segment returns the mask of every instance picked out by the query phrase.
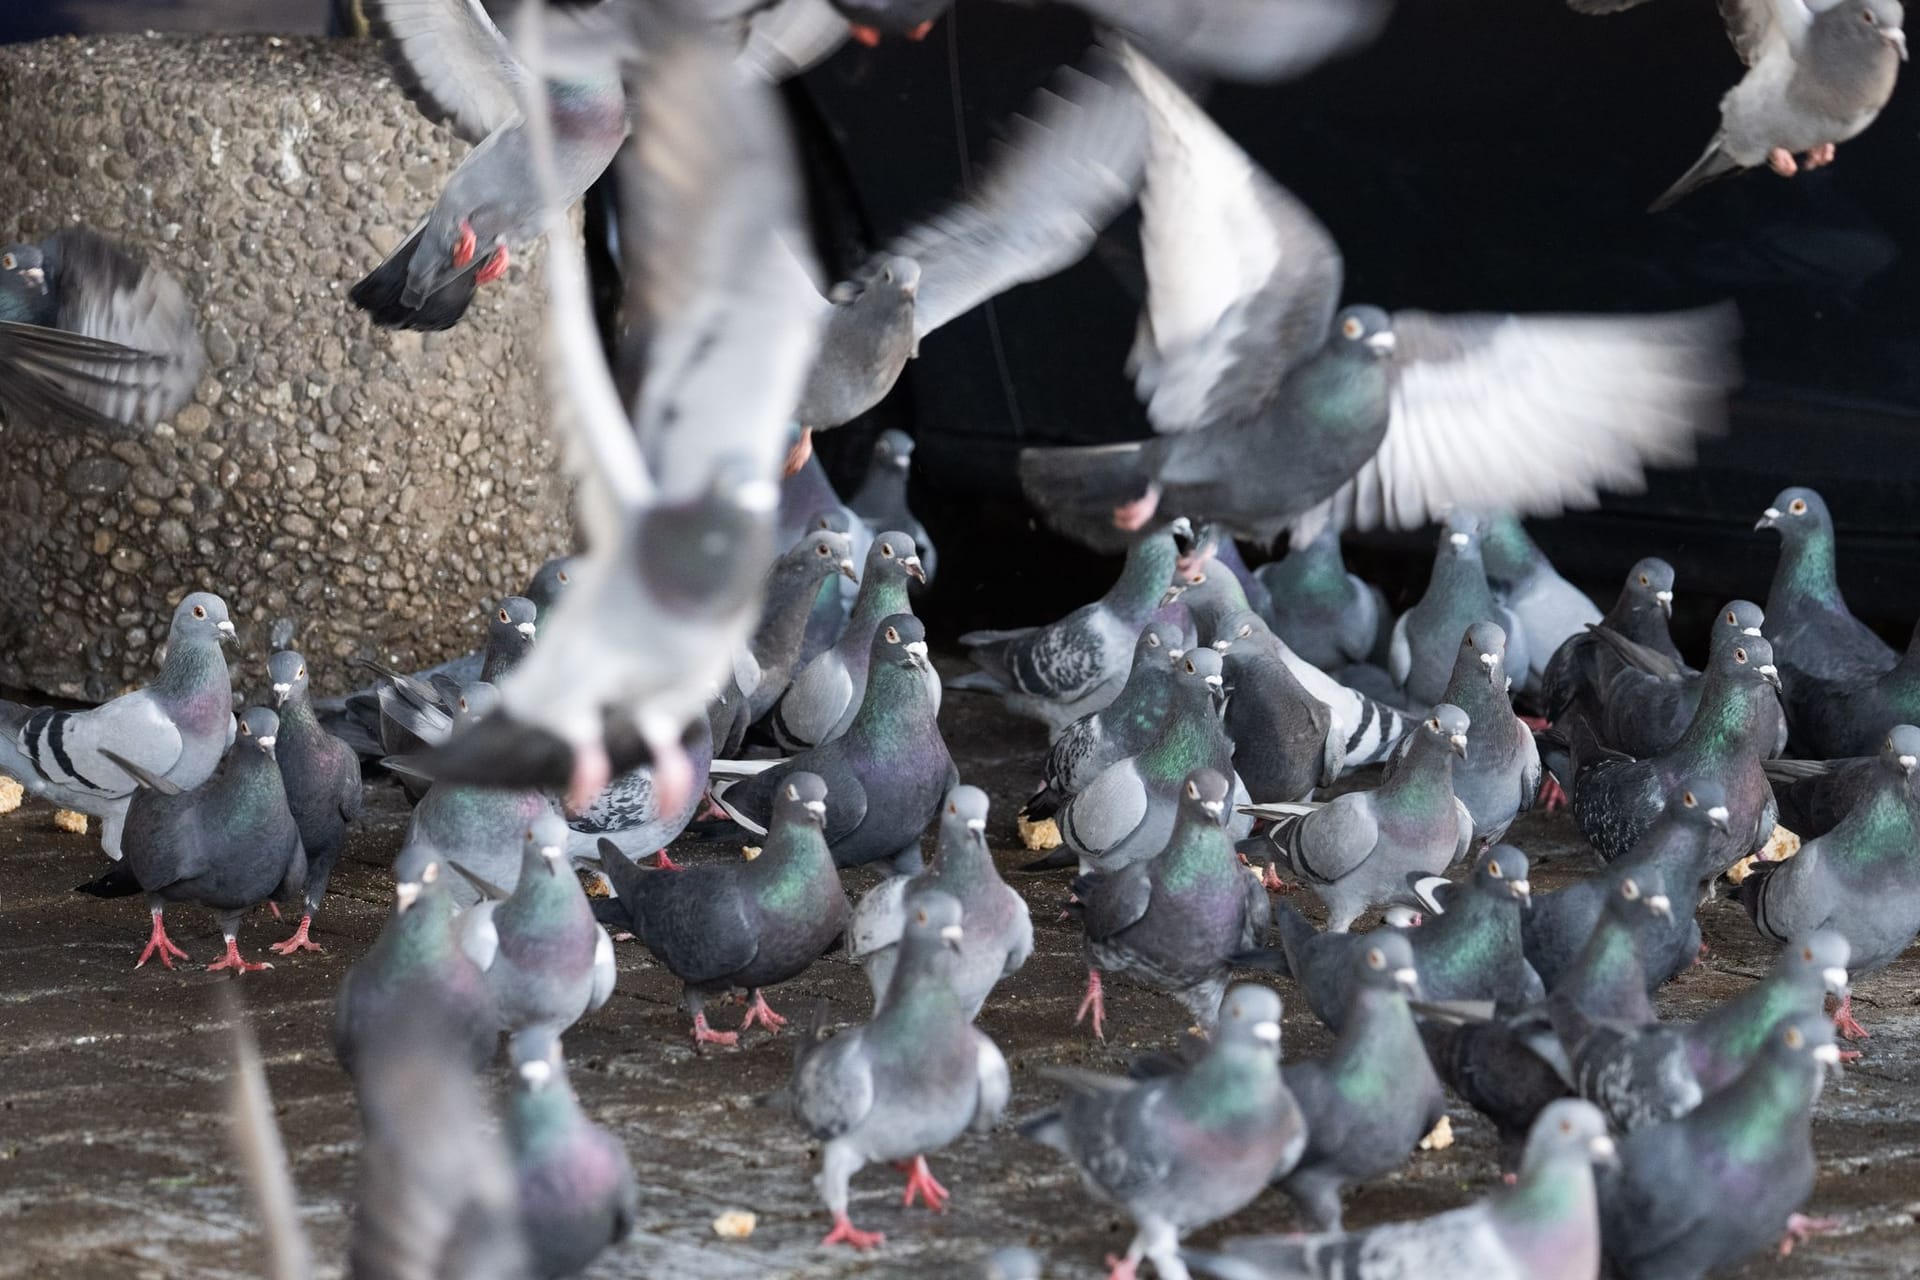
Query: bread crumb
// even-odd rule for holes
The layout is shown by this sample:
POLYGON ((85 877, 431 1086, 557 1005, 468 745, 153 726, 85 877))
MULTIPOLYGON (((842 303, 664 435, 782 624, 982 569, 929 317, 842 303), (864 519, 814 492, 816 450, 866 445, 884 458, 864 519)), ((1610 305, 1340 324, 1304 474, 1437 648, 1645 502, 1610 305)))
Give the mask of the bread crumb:
POLYGON ((1449 1148, 1455 1142, 1449 1116, 1443 1115, 1429 1134, 1422 1138, 1418 1145, 1420 1149, 1437 1151, 1449 1148))
POLYGON ((1023 814, 1016 818, 1018 835, 1026 848, 1032 851, 1042 852, 1058 848, 1063 842, 1056 822, 1050 818, 1035 822, 1029 821, 1023 814))
POLYGON ((742 855, 744 859, 750 861, 756 859, 763 851, 761 846, 742 846, 742 855))
POLYGON ((85 835, 88 830, 88 815, 65 809, 57 811, 53 820, 56 829, 79 835, 85 835))
POLYGON ((736 1240, 745 1239, 752 1235, 757 1225, 757 1217, 752 1211, 736 1210, 727 1210, 714 1219, 712 1226, 714 1233, 724 1239, 736 1240))
POLYGON ((19 782, 11 778, 0 777, 0 814, 11 813, 20 807, 23 802, 25 793, 24 788, 19 782))

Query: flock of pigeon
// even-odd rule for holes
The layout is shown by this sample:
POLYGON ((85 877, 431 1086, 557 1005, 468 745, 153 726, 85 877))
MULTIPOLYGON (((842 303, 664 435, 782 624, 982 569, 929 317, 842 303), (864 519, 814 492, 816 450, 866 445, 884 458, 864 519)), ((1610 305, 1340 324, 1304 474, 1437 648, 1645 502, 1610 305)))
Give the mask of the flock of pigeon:
MULTIPOLYGON (((921 33, 946 5, 887 0, 698 6, 643 0, 523 14, 510 42, 471 0, 368 0, 410 91, 478 145, 414 235, 353 292, 378 324, 449 327, 524 241, 547 234, 551 349, 586 546, 495 606, 479 652, 318 699, 288 624, 277 625, 264 704, 233 714, 229 606, 212 592, 181 600, 152 683, 94 709, 1 708, 0 768, 40 796, 98 819, 111 867, 84 891, 146 899, 152 928, 137 963, 185 959, 164 927, 168 905, 211 907, 241 973, 240 923, 260 905, 302 904, 281 956, 306 951, 370 772, 397 781, 414 808, 394 869, 394 914, 340 988, 333 1044, 359 1099, 365 1143, 350 1266, 356 1276, 575 1274, 632 1228, 638 1191, 621 1145, 583 1113, 568 1084, 564 1036, 612 994, 616 941, 632 937, 681 982, 696 1048, 787 1025, 765 995, 841 948, 871 981, 872 1017, 834 1034, 815 1010, 777 1104, 818 1140, 828 1245, 879 1246, 849 1218, 849 1183, 869 1163, 894 1162, 931 1209, 949 1198, 926 1159, 1013 1105, 1008 1063, 972 1020, 1033 950, 1032 921, 987 849, 987 795, 962 781, 937 719, 943 696, 989 696, 1047 727, 1051 749, 1021 816, 1041 872, 1068 867, 1089 973, 1079 1017, 1104 1034, 1103 981, 1116 977, 1179 1001, 1196 1032, 1121 1078, 1057 1070, 1058 1105, 1018 1122, 1138 1225, 1114 1280, 1151 1261, 1161 1276, 1692 1277, 1813 1230, 1811 1112, 1852 1018, 1848 975, 1885 967, 1920 934, 1911 873, 1920 832, 1920 634, 1903 658, 1850 615, 1837 587, 1833 525, 1817 493, 1788 488, 1762 518, 1784 544, 1767 605, 1727 604, 1694 671, 1669 633, 1674 571, 1643 559, 1605 615, 1554 570, 1519 521, 1635 484, 1716 426, 1735 370, 1727 308, 1650 317, 1443 316, 1341 305, 1341 255, 1324 227, 1218 129, 1182 86, 1205 74, 1272 81, 1357 46, 1387 14, 1352 0, 1080 1, 1111 28, 1017 120, 980 180, 823 294, 773 82, 855 37, 921 33), (1129 369, 1157 434, 1143 443, 1027 450, 1022 481, 1050 522, 1126 557, 1108 593, 1049 625, 962 636, 974 668, 943 687, 911 600, 938 563, 905 498, 912 439, 883 433, 866 487, 843 505, 807 440, 872 408, 946 319, 1072 263, 1137 199, 1148 293, 1129 369), (1430 1220, 1341 1233, 1342 1189, 1395 1171, 1445 1114, 1448 1090, 1495 1126, 1513 1174, 1487 1198, 1430 1220), (1695 912, 1728 882, 1780 956, 1767 979, 1692 1024, 1660 1022, 1649 997, 1700 954, 1695 912), (622 192, 623 327, 602 346, 563 212, 611 164, 622 192), (1429 588, 1402 617, 1342 563, 1340 529, 1441 524, 1429 588), (1519 813, 1562 803, 1595 855, 1590 878, 1535 897, 1526 853, 1502 841, 1519 813), (1182 1235, 1246 1206, 1277 1184, 1316 1232, 1183 1252, 1182 1235), (1281 1064, 1281 997, 1244 971, 1283 973, 1337 1038, 1324 1057, 1281 1064), (679 868, 666 848, 695 822, 755 841, 746 857, 679 868), (515 1078, 503 1136, 488 1121, 480 1081, 506 1039, 515 1078), (737 990, 750 1000, 738 1029, 710 1026, 707 1001, 737 990), (1287 554, 1249 571, 1234 542, 1285 535, 1287 554), (1292 880, 1326 908, 1324 929, 1272 894, 1292 880), (890 874, 853 904, 839 873, 870 864, 890 874)), ((149 425, 203 362, 180 291, 151 267, 87 268, 93 240, 70 233, 0 259, 8 289, 60 300, 0 327, 0 408, 98 427, 149 425)), ((1903 43, 1893 0, 1734 4, 1735 42, 1754 67, 1690 184, 1736 166, 1822 162, 1884 102, 1903 43), (1872 102, 1804 91, 1850 56, 1873 64, 1872 102), (1800 114, 1776 133, 1755 98, 1800 114)), ((235 1103, 277 1258, 305 1257, 257 1059, 242 1029, 235 1103)), ((990 1259, 988 1275, 1038 1275, 1039 1258, 1019 1250, 990 1259)))

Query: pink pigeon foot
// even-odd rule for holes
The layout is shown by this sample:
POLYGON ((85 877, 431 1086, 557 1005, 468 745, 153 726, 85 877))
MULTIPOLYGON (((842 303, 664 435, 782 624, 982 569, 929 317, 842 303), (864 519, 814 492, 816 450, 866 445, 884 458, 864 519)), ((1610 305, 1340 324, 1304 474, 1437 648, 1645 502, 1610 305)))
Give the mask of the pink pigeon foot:
POLYGON ((500 245, 475 275, 476 285, 486 285, 496 281, 506 274, 509 264, 509 251, 505 245, 500 245))
POLYGON ((1112 516, 1114 527, 1128 531, 1137 531, 1145 526, 1156 512, 1161 493, 1159 486, 1150 486, 1142 497, 1115 507, 1112 516))
POLYGON ((684 866, 673 861, 664 847, 656 852, 656 870, 677 872, 685 870, 684 866))
POLYGON ((1790 1215, 1786 1227, 1786 1232, 1779 1245, 1779 1257, 1785 1257, 1791 1254, 1796 1245, 1804 1243, 1814 1235, 1830 1233, 1839 1229, 1843 1224, 1840 1218, 1817 1218, 1795 1213, 1790 1215))
POLYGON ((695 1015, 692 1027, 692 1038, 696 1049, 703 1044, 712 1044, 724 1047, 733 1047, 737 1045, 738 1033, 716 1031, 710 1028, 703 1012, 695 1015))
POLYGON ((923 1198, 927 1207, 935 1212, 943 1211, 950 1196, 950 1192, 932 1176, 924 1156, 916 1156, 912 1162, 896 1166, 909 1175, 902 1199, 903 1206, 913 1206, 916 1195, 923 1198))
POLYGON ((1834 161, 1836 154, 1836 144, 1829 142, 1811 149, 1805 155, 1804 168, 1810 171, 1826 166, 1834 161))
POLYGON ((173 958, 188 960, 187 954, 171 942, 164 929, 162 911, 151 911, 152 926, 149 940, 137 959, 135 969, 142 967, 157 952, 164 967, 171 971, 173 958))
POLYGON ((611 764, 603 742, 597 740, 590 743, 574 745, 573 765, 566 796, 566 808, 569 813, 577 814, 585 810, 607 785, 611 777, 611 764))
POLYGON ((1543 774, 1539 795, 1539 807, 1545 812, 1551 813, 1566 808, 1569 803, 1569 797, 1556 779, 1550 774, 1543 774))
POLYGON ((206 966, 207 971, 233 970, 236 974, 270 969, 274 966, 268 962, 246 962, 239 953, 236 938, 230 936, 226 941, 227 951, 223 958, 206 966))
POLYGON ((789 477, 798 473, 811 457, 813 452, 812 437, 812 427, 802 427, 799 437, 789 449, 783 468, 783 475, 789 477))
POLYGON ((323 948, 311 941, 309 934, 311 914, 303 916, 295 933, 280 943, 271 944, 269 949, 277 954, 288 955, 301 951, 322 952, 323 948))
POLYGON ((1791 178, 1798 172, 1799 166, 1793 155, 1784 148, 1775 147, 1768 154, 1768 164, 1779 176, 1791 178))
POLYGON ((1547 731, 1550 727, 1550 723, 1545 717, 1520 715, 1516 717, 1531 730, 1537 733, 1547 731))
POLYGON ((1074 1024, 1078 1025, 1091 1014, 1092 1030, 1097 1039, 1103 1040, 1104 1004, 1102 981, 1099 970, 1089 969, 1086 993, 1076 1013, 1074 1024))
POLYGON ((1105 1262, 1109 1268, 1107 1280, 1137 1280, 1137 1261, 1130 1257, 1113 1255, 1107 1255, 1105 1262))
POLYGON ((477 237, 469 221, 463 218, 459 224, 459 234, 450 255, 450 264, 457 269, 463 269, 472 262, 477 250, 477 237))
POLYGON ((885 1233, 863 1231, 854 1227, 846 1214, 835 1214, 833 1230, 819 1242, 822 1248, 843 1243, 859 1250, 873 1249, 884 1243, 885 1233))
POLYGON ((855 41, 868 48, 878 47, 882 39, 882 33, 876 28, 860 24, 853 24, 849 23, 849 33, 855 41))
POLYGON ((1831 1011, 1836 1032, 1843 1038, 1854 1041, 1871 1039, 1870 1033, 1853 1018, 1851 1010, 1851 992, 1831 1011))
MULTIPOLYGON (((678 812, 687 802, 694 788, 694 772, 692 763, 684 747, 676 737, 649 743, 653 758, 651 769, 656 804, 660 812, 678 812)), ((607 781, 603 777, 601 787, 607 781)))
POLYGON ((765 1001, 762 993, 757 989, 752 992, 751 1002, 739 1028, 743 1033, 757 1023, 777 1035, 780 1029, 787 1025, 788 1019, 772 1010, 765 1001))
POLYGON ((281 912, 276 902, 269 900, 266 904, 276 922, 281 919, 281 912))

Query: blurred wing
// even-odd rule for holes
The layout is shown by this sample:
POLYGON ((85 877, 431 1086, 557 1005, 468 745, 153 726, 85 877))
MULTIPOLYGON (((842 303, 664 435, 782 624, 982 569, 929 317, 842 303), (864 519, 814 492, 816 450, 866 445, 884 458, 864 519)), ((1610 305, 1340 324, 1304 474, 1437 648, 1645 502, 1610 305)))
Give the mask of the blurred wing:
POLYGON ((1461 505, 1541 516, 1595 504, 1602 489, 1638 491, 1647 467, 1690 462, 1696 436, 1722 429, 1727 391, 1737 382, 1737 315, 1730 306, 1661 315, 1610 317, 1397 314, 1394 319, 1398 373, 1387 433, 1377 453, 1326 503, 1300 519, 1304 526, 1330 521, 1341 527, 1414 529, 1461 505))
POLYGON ((228 1104, 234 1144, 254 1207, 269 1245, 271 1261, 266 1273, 271 1280, 304 1280, 314 1274, 311 1246, 300 1223, 297 1195, 257 1047, 247 1021, 237 1012, 238 999, 223 1000, 232 1019, 234 1064, 229 1080, 228 1104))
POLYGON ((1231 79, 1270 82, 1305 74, 1320 63, 1375 37, 1391 9, 1383 0, 1074 0, 1077 6, 1102 22, 1127 31, 1155 56, 1168 63, 1231 79))
POLYGON ((365 13, 374 32, 385 40, 389 60, 404 90, 430 120, 447 123, 462 138, 475 144, 520 114, 520 92, 532 81, 525 67, 513 57, 505 39, 479 0, 364 0, 365 13))
POLYGON ((1138 187, 1145 144, 1140 104, 1110 52, 1095 46, 1080 67, 1065 68, 1009 126, 1009 133, 989 158, 985 180, 955 204, 894 240, 885 253, 915 258, 923 271, 914 309, 916 341, 1009 288, 1053 275, 1083 258, 1107 224, 1130 203, 1138 187))
POLYGON ((741 20, 740 48, 736 66, 770 83, 778 83, 803 73, 835 53, 851 34, 847 19, 838 13, 828 0, 779 0, 741 20))
POLYGON ((1270 399, 1289 369, 1324 344, 1339 300, 1343 266, 1337 244, 1311 212, 1270 178, 1169 78, 1138 52, 1126 50, 1126 64, 1147 103, 1148 143, 1141 235, 1148 285, 1147 307, 1132 359, 1137 387, 1156 432, 1181 431, 1251 414, 1270 399))
POLYGON ((1812 15, 1804 0, 1720 0, 1719 10, 1736 51, 1746 65, 1752 66, 1758 63, 1772 45, 1784 42, 1798 45, 1811 23, 1812 15))
POLYGON ((139 352, 146 358, 134 362, 111 355, 97 362, 79 361, 69 389, 76 398, 106 418, 130 426, 150 426, 178 410, 190 398, 206 362, 194 310, 176 280, 84 227, 70 227, 53 234, 42 246, 50 262, 59 262, 60 304, 55 323, 62 330, 139 352))

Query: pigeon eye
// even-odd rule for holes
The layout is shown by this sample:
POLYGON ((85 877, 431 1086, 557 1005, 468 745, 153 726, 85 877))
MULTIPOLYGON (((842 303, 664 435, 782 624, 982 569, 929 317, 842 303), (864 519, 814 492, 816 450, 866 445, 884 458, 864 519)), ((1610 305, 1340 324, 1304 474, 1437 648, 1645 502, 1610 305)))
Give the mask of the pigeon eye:
POLYGON ((0 269, 13 270, 17 265, 16 257, 11 252, 0 256, 0 269))
POLYGON ((924 909, 916 910, 915 918, 917 923, 924 926, 928 921, 928 915, 924 909))
POLYGON ((1696 797, 1691 791, 1683 793, 1682 800, 1683 805, 1687 807, 1695 807, 1697 803, 1696 797))
POLYGON ((1430 719, 1427 723, 1428 727, 1436 732, 1441 730, 1442 727, 1439 719, 1436 717, 1430 719))
POLYGON ((1251 627, 1249 623, 1241 627, 1238 633, 1239 638, 1245 638, 1251 635, 1251 627))
POLYGON ((1748 653, 1744 647, 1736 647, 1733 655, 1736 662, 1742 664, 1746 664, 1749 660, 1748 653))
POLYGON ((563 570, 557 572, 556 577, 557 582, 562 585, 567 585, 570 581, 570 577, 567 571, 563 570))
POLYGON ((498 620, 503 623, 510 623, 510 617, 507 611, 503 608, 497 614, 498 620))
POLYGON ((1631 879, 1626 879, 1622 883, 1620 892, 1623 898, 1630 901, 1638 900, 1640 896, 1640 890, 1637 882, 1631 879))
POLYGON ((885 633, 886 641, 891 644, 895 644, 899 643, 900 637, 896 628, 892 627, 888 627, 885 633))
POLYGON ((1725 616, 1725 621, 1730 625, 1737 625, 1737 618, 1734 612, 1730 611, 1725 616))
POLYGON ((1810 948, 1803 948, 1802 953, 1803 962, 1810 962, 1813 960, 1813 954, 1810 948))
POLYGON ((1486 871, 1491 878, 1501 878, 1503 873, 1497 861, 1490 861, 1487 865, 1486 871))
POLYGON ((459 698, 458 709, 463 712, 469 710, 468 701, 465 697, 459 698))
POLYGON ((1199 791, 1197 786, 1194 782, 1190 781, 1186 784, 1186 793, 1189 799, 1199 799, 1199 791))
POLYGON ((1785 1031, 1784 1040, 1787 1047, 1796 1050, 1801 1048, 1804 1043, 1804 1037, 1798 1028, 1790 1026, 1785 1031))
POLYGON ((1862 11, 1862 19, 1869 25, 1875 25, 1876 21, 1875 15, 1869 10, 1862 11))
POLYGON ((1367 964, 1371 969, 1378 970, 1385 968, 1386 960, 1384 954, 1379 948, 1373 948, 1368 951, 1365 958, 1367 964))
POLYGON ((890 558, 894 556, 894 551, 889 543, 882 543, 881 550, 883 556, 890 558))
POLYGON ((1155 648, 1160 647, 1161 642, 1158 636, 1150 634, 1147 638, 1148 645, 1155 648))
POLYGON ((1573 1128, 1571 1122, 1563 1120, 1560 1124, 1560 1131, 1564 1134, 1572 1134, 1573 1128))
MULTIPOLYGON (((1790 511, 1796 515, 1804 514, 1807 509, 1807 505, 1804 499, 1794 499, 1790 504, 1790 511)), ((1870 14, 1868 19, 1871 20, 1870 14)))
POLYGON ((828 546, 824 544, 820 544, 816 546, 816 555, 823 557, 830 555, 830 550, 828 546))
POLYGON ((307 671, 303 664, 296 673, 296 679, 306 679, 307 671))
POLYGON ((1649 577, 1645 574, 1640 574, 1638 580, 1640 585, 1645 586, 1651 585, 1649 577))
POLYGON ((250 727, 244 720, 239 727, 239 733, 250 737, 252 732, 250 727))
POLYGON ((1342 324, 1342 335, 1349 340, 1357 340, 1363 335, 1364 327, 1356 317, 1348 317, 1342 324))
POLYGON ((205 619, 207 616, 207 610, 202 606, 197 605, 193 607, 192 614, 197 619, 205 619))
POLYGON ((1188 673, 1197 673, 1197 669, 1192 661, 1190 660, 1185 663, 1185 668, 1188 673))

